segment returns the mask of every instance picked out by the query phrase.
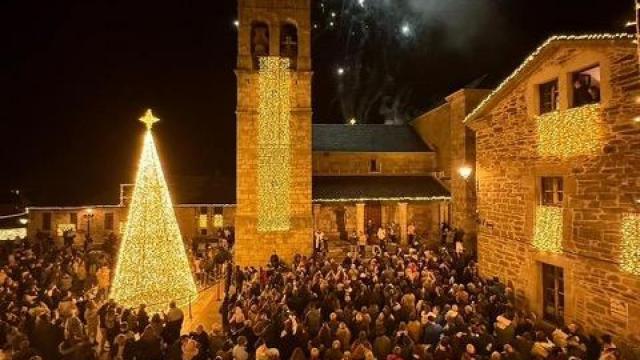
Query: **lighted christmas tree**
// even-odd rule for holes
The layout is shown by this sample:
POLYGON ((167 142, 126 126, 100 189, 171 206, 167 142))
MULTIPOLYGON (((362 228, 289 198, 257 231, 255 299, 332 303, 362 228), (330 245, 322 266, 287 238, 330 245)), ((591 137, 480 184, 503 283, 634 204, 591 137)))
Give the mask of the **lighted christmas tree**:
POLYGON ((118 255, 115 274, 112 285, 110 297, 120 304, 135 307, 143 303, 153 310, 164 309, 172 299, 183 304, 195 297, 197 291, 175 214, 154 141, 151 129, 154 123, 159 121, 149 109, 140 120, 146 124, 147 128, 127 220, 118 255))

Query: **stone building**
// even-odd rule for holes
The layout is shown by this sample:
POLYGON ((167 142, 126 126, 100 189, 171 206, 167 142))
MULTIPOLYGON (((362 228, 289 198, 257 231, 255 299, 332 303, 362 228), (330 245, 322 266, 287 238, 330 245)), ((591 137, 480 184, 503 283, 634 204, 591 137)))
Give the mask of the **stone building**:
POLYGON ((365 232, 367 224, 376 227, 397 224, 398 238, 404 243, 407 239, 407 225, 414 224, 419 234, 437 237, 439 223, 448 220, 450 193, 435 175, 439 168, 437 155, 418 135, 412 126, 403 125, 313 125, 313 205, 314 227, 324 232, 331 239, 346 239, 353 234, 365 232))
MULTIPOLYGON (((101 195, 89 200, 84 199, 36 197, 27 208, 23 217, 29 221, 25 225, 28 238, 35 238, 38 233, 44 233, 60 243, 65 231, 70 230, 76 235, 76 244, 82 244, 86 236, 90 235, 96 244, 100 244, 111 235, 120 238, 127 217, 128 203, 132 189, 132 185, 125 184, 120 186, 120 196, 115 190, 111 194, 101 195)), ((219 230, 234 226, 235 212, 234 198, 227 181, 214 180, 204 177, 184 177, 169 185, 172 192, 177 220, 184 240, 189 243, 196 239, 215 239, 219 230)))
POLYGON ((640 345, 640 233, 640 126, 638 122, 640 86, 636 48, 631 35, 555 36, 543 44, 466 118, 465 124, 475 131, 477 204, 478 214, 474 219, 479 225, 479 265, 484 276, 495 276, 514 286, 518 304, 535 312, 545 321, 557 324, 577 322, 590 332, 610 332, 622 343, 640 345))
POLYGON ((311 37, 310 0, 239 0, 238 5, 238 58, 236 71, 238 99, 237 104, 237 150, 236 161, 237 183, 236 190, 237 208, 235 221, 237 234, 235 261, 240 265, 261 265, 266 263, 274 251, 285 259, 290 259, 297 253, 310 253, 312 246, 310 241, 313 231, 311 203, 311 127, 312 121, 311 98, 311 37))

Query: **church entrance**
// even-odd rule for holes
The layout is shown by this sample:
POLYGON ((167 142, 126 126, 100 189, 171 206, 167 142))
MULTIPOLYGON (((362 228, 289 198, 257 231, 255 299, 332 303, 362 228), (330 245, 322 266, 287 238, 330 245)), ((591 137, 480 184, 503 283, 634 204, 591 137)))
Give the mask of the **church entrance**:
POLYGON ((346 227, 346 210, 344 206, 341 206, 335 209, 336 228, 338 233, 338 235, 340 240, 348 240, 348 233, 346 227))
POLYGON ((382 206, 380 202, 372 202, 366 204, 365 209, 365 220, 367 225, 372 224, 375 230, 382 225, 382 206))

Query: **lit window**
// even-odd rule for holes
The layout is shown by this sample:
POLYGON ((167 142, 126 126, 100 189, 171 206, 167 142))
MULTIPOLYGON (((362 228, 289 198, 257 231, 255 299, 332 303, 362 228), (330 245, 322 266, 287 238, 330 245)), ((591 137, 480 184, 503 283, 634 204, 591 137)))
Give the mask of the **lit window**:
POLYGON ((573 98, 572 107, 578 107, 586 105, 600 103, 601 73, 599 65, 574 73, 572 77, 572 88, 573 98))
POLYGON ((541 205, 546 206, 562 206, 564 192, 563 189, 563 177, 541 177, 541 205))
POLYGON ((558 79, 539 85, 540 110, 539 113, 542 114, 555 111, 559 109, 559 94, 558 79))
POLYGON ((369 171, 372 173, 377 173, 381 172, 380 168, 380 164, 376 159, 372 159, 369 163, 369 171))

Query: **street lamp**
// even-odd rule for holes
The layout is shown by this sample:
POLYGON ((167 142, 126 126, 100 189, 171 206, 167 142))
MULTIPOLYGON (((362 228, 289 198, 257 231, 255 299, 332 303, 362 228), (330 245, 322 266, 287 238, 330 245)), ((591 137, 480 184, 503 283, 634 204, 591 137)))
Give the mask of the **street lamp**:
POLYGON ((472 167, 468 165, 462 165, 458 170, 459 175, 466 181, 468 180, 471 175, 473 171, 472 167))
POLYGON ((28 219, 24 218, 21 218, 18 220, 21 225, 26 225, 28 223, 28 219))
POLYGON ((86 238, 89 239, 91 238, 91 220, 94 216, 93 209, 91 208, 89 208, 84 216, 87 222, 87 233, 86 238))

